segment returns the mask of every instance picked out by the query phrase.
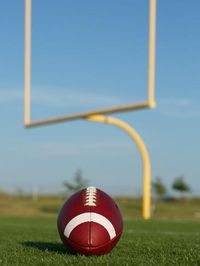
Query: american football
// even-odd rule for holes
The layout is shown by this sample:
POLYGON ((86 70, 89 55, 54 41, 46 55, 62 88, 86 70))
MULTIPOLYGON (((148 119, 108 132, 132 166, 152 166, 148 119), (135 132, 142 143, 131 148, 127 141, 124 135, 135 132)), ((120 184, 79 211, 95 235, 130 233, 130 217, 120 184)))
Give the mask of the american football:
POLYGON ((64 204, 58 216, 57 223, 58 229, 61 239, 65 246, 75 253, 87 255, 102 255, 111 251, 117 243, 121 236, 123 229, 123 223, 120 211, 113 199, 106 193, 94 187, 89 187, 79 191, 71 196, 64 204))

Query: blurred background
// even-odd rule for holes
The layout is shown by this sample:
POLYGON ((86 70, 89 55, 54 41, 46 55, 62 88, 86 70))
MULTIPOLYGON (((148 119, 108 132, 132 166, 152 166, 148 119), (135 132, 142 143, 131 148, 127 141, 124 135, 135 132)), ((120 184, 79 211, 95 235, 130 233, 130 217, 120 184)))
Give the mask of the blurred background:
MULTIPOLYGON (((146 100, 148 40, 148 1, 115 0, 95 2, 87 1, 62 1, 58 6, 57 1, 33 0, 32 76, 32 118, 37 119, 83 111, 102 107, 113 106, 146 100)), ((75 185, 81 181, 83 185, 87 184, 99 187, 115 197, 134 198, 142 198, 142 162, 136 146, 124 132, 111 126, 92 123, 80 120, 72 122, 32 129, 23 128, 24 45, 24 1, 2 0, 0 12, 1 21, 0 26, 1 37, 0 62, 0 163, 0 187, 1 195, 20 195, 35 200, 41 197, 56 195, 61 198, 69 192, 66 182, 75 185), (77 182, 77 173, 82 178, 77 182)), ((200 21, 199 12, 200 4, 198 0, 193 0, 191 5, 186 1, 158 1, 157 14, 156 64, 156 93, 157 109, 132 112, 115 115, 137 130, 144 140, 150 153, 152 166, 152 190, 155 200, 166 201, 183 198, 196 201, 200 194, 200 170, 199 166, 200 148, 199 136, 200 132, 200 89, 200 55, 199 50, 200 42, 199 29, 200 21)), ((198 210, 194 209, 191 215, 198 216, 198 210)))

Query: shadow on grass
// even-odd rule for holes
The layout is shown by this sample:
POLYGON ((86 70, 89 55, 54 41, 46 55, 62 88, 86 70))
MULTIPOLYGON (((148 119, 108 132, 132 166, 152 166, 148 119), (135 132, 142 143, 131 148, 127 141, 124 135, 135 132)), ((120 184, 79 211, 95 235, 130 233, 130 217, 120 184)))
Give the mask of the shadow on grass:
POLYGON ((60 254, 76 255, 76 254, 72 252, 63 245, 63 244, 55 242, 55 243, 50 242, 36 241, 26 241, 21 243, 22 245, 29 248, 33 248, 37 249, 41 251, 45 251, 54 252, 60 254))

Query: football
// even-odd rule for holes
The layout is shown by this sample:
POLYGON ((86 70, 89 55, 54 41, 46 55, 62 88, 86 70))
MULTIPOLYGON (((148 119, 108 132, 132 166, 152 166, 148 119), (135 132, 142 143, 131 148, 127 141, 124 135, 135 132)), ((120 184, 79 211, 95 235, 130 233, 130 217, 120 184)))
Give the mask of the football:
POLYGON ((58 230, 61 240, 68 249, 75 253, 87 255, 102 255, 111 251, 117 243, 122 234, 123 226, 122 216, 118 207, 112 198, 107 194, 101 190, 94 187, 88 187, 77 192, 70 197, 64 204, 59 213, 57 221, 58 230))

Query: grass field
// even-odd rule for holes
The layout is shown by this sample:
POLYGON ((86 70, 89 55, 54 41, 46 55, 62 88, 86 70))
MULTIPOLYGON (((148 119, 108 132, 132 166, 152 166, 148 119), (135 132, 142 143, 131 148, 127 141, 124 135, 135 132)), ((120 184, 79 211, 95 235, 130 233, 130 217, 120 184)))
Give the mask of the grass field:
POLYGON ((196 265, 200 266, 200 220, 198 216, 199 202, 182 202, 183 206, 185 203, 185 215, 183 220, 184 211, 182 210, 180 202, 170 203, 159 203, 157 209, 155 217, 150 221, 144 221, 138 218, 141 211, 139 201, 135 205, 127 199, 118 199, 124 218, 124 232, 122 237, 118 244, 111 253, 98 257, 88 257, 69 254, 61 242, 57 233, 56 220, 57 212, 62 200, 57 198, 44 198, 37 203, 27 198, 1 198, 0 203, 0 265, 86 265, 171 265, 196 265), (133 213, 136 217, 131 217, 133 213))
POLYGON ((56 227, 56 219, 47 217, 39 218, 19 218, 3 217, 0 221, 1 234, 0 243, 0 264, 3 265, 95 265, 185 265, 200 265, 200 223, 192 221, 191 222, 179 221, 143 221, 139 220, 135 221, 125 221, 125 228, 123 236, 118 244, 110 254, 98 257, 91 257, 79 256, 68 254, 59 239, 56 227))

